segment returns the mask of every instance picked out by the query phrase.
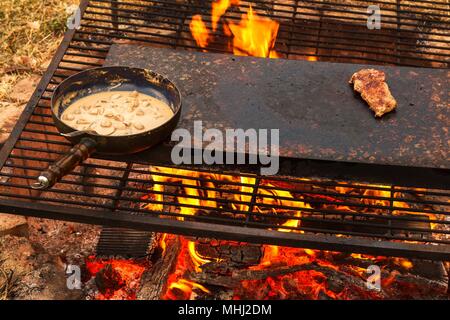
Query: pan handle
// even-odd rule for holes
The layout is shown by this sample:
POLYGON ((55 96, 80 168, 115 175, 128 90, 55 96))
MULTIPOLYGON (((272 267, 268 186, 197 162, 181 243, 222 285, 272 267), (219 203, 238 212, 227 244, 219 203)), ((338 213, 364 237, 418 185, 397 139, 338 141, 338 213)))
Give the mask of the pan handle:
POLYGON ((61 158, 54 163, 49 166, 45 171, 41 172, 37 179, 37 181, 31 185, 32 188, 40 190, 49 188, 59 181, 67 174, 71 172, 74 168, 89 157, 96 150, 97 142, 90 138, 85 137, 66 154, 61 158))

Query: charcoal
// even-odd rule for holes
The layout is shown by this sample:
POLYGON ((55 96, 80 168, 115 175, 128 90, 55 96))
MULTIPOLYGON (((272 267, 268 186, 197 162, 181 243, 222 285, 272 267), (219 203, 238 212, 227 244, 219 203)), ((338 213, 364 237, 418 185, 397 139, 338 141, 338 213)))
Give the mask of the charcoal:
POLYGON ((99 291, 103 294, 107 294, 118 290, 124 287, 125 283, 122 278, 118 271, 113 268, 111 264, 106 264, 104 268, 97 273, 95 277, 95 282, 99 291))

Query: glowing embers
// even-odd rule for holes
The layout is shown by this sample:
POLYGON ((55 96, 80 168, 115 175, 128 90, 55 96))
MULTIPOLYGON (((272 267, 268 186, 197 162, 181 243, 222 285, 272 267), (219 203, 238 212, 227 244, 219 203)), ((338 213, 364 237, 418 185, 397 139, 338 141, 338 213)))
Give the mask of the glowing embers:
MULTIPOLYGON (((418 207, 417 198, 427 191, 379 185, 321 182, 303 178, 283 178, 236 174, 228 174, 161 167, 151 167, 148 174, 153 182, 143 206, 152 214, 183 220, 202 218, 220 218, 228 224, 241 223, 276 231, 304 233, 308 232, 332 234, 338 237, 352 237, 355 233, 374 238, 387 236, 405 237, 409 243, 421 235, 417 229, 432 231, 432 222, 441 222, 435 214, 430 213, 428 205, 418 207), (411 218, 420 219, 411 226, 411 218), (418 192, 415 198, 408 195, 418 192)), ((218 298, 249 299, 374 299, 421 296, 420 282, 408 272, 414 269, 413 261, 405 259, 281 247, 270 245, 252 245, 229 241, 201 240, 164 235, 159 243, 164 255, 175 247, 170 241, 177 239, 180 249, 176 253, 176 261, 167 281, 162 297, 166 299, 214 299, 218 298), (372 264, 378 266, 382 275, 379 279, 384 291, 376 291, 367 287, 368 269, 372 264)), ((440 294, 446 290, 441 284, 435 291, 440 294)), ((432 283, 425 291, 435 292, 432 283)))
POLYGON ((414 263, 407 259, 334 252, 264 245, 254 245, 246 243, 205 239, 194 240, 175 236, 165 236, 167 248, 180 247, 173 270, 169 275, 162 298, 167 299, 334 299, 374 299, 411 298, 423 295, 445 296, 446 292, 445 284, 426 280, 419 275, 413 273, 414 263), (376 266, 380 274, 371 274, 372 266, 376 266), (368 286, 368 281, 373 281, 380 288, 368 286))
POLYGON ((98 292, 95 296, 90 298, 101 300, 132 300, 136 299, 136 293, 139 288, 142 275, 146 271, 149 266, 148 261, 144 259, 140 260, 132 259, 108 259, 98 258, 94 256, 90 256, 86 259, 85 263, 87 275, 87 280, 94 278, 94 279, 98 292))

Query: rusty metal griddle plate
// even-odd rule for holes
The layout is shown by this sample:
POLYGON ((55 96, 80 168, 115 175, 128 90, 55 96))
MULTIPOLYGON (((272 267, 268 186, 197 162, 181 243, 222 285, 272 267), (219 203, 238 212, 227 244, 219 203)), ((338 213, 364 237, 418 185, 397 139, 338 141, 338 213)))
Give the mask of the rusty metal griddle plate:
POLYGON ((450 168, 449 139, 450 108, 448 98, 449 70, 382 66, 373 66, 385 72, 390 89, 398 103, 397 111, 376 120, 372 112, 348 82, 354 72, 372 66, 351 64, 297 61, 281 59, 266 59, 209 53, 201 53, 132 45, 112 45, 107 60, 107 65, 123 65, 147 68, 167 76, 176 83, 182 93, 184 110, 179 126, 192 131, 194 120, 202 120, 204 128, 256 128, 280 128, 280 157, 395 165, 446 169, 450 168))

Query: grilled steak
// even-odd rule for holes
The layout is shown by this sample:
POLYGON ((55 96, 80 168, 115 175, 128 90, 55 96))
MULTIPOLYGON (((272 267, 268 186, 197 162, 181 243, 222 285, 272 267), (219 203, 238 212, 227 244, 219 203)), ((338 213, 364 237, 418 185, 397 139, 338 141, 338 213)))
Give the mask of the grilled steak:
POLYGON ((354 90, 360 93, 362 97, 369 105, 370 109, 374 111, 376 117, 380 117, 396 108, 397 103, 390 91, 388 86, 385 81, 385 73, 381 71, 373 69, 363 69, 353 74, 349 82, 354 84, 354 90))

